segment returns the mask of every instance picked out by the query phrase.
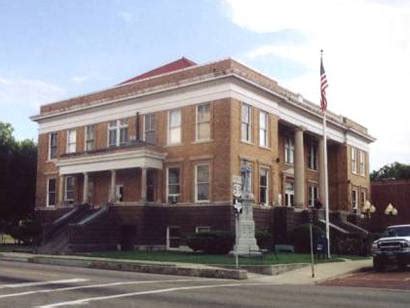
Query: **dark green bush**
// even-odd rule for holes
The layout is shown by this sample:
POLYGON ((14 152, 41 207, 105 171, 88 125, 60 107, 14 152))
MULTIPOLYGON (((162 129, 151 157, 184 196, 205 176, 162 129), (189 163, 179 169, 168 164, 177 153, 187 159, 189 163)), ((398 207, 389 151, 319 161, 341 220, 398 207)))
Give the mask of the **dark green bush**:
MULTIPOLYGON (((300 253, 306 253, 310 252, 310 239, 309 224, 304 224, 297 227, 290 232, 289 238, 290 242, 295 248, 295 252, 300 253)), ((312 227, 312 231, 314 240, 315 243, 317 241, 314 239, 319 239, 322 234, 323 236, 324 232, 317 226, 313 225, 312 227)))
POLYGON ((235 238, 233 232, 221 231, 211 231, 207 232, 202 232, 193 234, 187 237, 187 244, 192 250, 197 251, 201 251, 205 253, 214 254, 225 254, 233 249, 234 241, 235 238))
POLYGON ((36 220, 26 219, 27 220, 22 220, 14 224, 8 226, 7 233, 16 239, 26 244, 35 244, 39 238, 42 232, 42 227, 40 223, 36 220))
POLYGON ((255 235, 257 242, 258 245, 260 249, 271 249, 273 245, 273 238, 272 233, 266 230, 256 230, 255 235))

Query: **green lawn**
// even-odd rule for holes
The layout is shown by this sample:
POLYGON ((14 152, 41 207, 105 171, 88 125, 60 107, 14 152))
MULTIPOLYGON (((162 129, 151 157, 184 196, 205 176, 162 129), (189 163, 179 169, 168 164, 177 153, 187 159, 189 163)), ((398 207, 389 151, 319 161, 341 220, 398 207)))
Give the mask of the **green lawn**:
MULTIPOLYGON (((175 262, 190 263, 210 265, 235 265, 235 259, 233 256, 225 255, 208 255, 199 253, 187 252, 161 251, 153 251, 149 252, 145 251, 116 251, 112 252, 97 252, 89 254, 89 256, 122 259, 168 262, 175 262)), ((256 265, 302 263, 310 263, 310 254, 283 253, 279 253, 276 255, 272 253, 268 253, 261 257, 240 257, 239 262, 242 265, 256 265)), ((338 262, 342 261, 339 257, 328 260, 316 260, 319 262, 338 262)), ((345 256, 342 258, 353 259, 353 257, 345 256)))

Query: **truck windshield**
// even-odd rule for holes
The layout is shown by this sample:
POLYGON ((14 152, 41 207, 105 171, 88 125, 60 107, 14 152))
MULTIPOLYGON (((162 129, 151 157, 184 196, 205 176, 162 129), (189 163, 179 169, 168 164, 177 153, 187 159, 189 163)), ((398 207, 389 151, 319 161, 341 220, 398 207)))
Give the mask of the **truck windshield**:
POLYGON ((404 227, 394 227, 386 229, 385 233, 384 231, 384 236, 387 237, 393 237, 400 236, 398 237, 406 236, 410 236, 410 226, 406 226, 404 227))

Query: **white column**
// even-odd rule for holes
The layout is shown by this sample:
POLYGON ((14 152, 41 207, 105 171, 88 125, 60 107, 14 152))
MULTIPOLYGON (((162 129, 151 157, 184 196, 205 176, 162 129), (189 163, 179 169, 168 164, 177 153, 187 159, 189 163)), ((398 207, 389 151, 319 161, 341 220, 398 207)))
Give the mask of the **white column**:
POLYGON ((300 127, 295 129, 295 162, 294 166, 295 184, 295 207, 305 207, 305 171, 304 152, 303 129, 304 128, 300 127))
POLYGON ((141 200, 142 202, 146 202, 147 198, 147 169, 146 167, 142 167, 141 170, 141 200))
POLYGON ((59 176, 58 194, 58 205, 62 206, 64 202, 64 176, 62 175, 59 176))
POLYGON ((324 149, 324 141, 322 136, 319 141, 319 147, 318 151, 319 155, 319 179, 320 189, 319 194, 322 205, 325 201, 325 184, 326 186, 325 179, 325 168, 324 149))
POLYGON ((116 170, 111 170, 111 178, 110 195, 110 199, 109 201, 113 203, 116 201, 116 170))
POLYGON ((83 194, 82 203, 84 204, 88 203, 88 173, 83 173, 83 194))

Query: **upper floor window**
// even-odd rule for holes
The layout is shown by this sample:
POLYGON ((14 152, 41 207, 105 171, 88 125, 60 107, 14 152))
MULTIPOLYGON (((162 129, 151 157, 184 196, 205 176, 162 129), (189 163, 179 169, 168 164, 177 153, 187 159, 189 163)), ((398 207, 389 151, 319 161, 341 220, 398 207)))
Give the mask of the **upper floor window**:
POLYGON ((360 175, 364 176, 365 174, 365 152, 361 151, 359 151, 359 171, 360 175))
POLYGON ((176 144, 181 143, 181 110, 179 109, 175 110, 169 111, 168 118, 168 144, 176 144))
POLYGON ((196 107, 196 140, 209 140, 210 138, 210 104, 201 104, 196 107))
POLYGON ((87 151, 91 151, 95 149, 95 125, 89 125, 85 127, 85 150, 87 151))
POLYGON ((74 200, 74 192, 75 188, 74 183, 74 177, 72 176, 69 176, 65 177, 65 189, 64 200, 69 202, 73 202, 74 200))
POLYGON ((269 172, 268 169, 262 168, 261 170, 260 168, 259 181, 259 203, 266 205, 268 205, 269 201, 268 184, 268 176, 269 172))
POLYGON ((155 114, 153 113, 148 113, 150 114, 146 114, 144 120, 144 135, 145 139, 144 139, 147 143, 154 144, 156 143, 156 139, 155 118, 155 114))
POLYGON ((292 164, 294 163, 294 150, 295 152, 294 142, 292 137, 289 136, 285 138, 285 163, 292 164))
POLYGON ((57 156, 57 133, 55 132, 53 132, 49 134, 49 149, 48 158, 51 159, 55 159, 57 156))
POLYGON ((54 178, 50 178, 49 180, 48 178, 47 189, 47 206, 55 206, 56 204, 56 179, 54 178))
POLYGON ((351 150, 351 165, 352 173, 357 173, 357 151, 356 149, 352 147, 351 150))
POLYGON ((314 207, 315 205, 315 203, 318 198, 318 187, 315 185, 310 185, 309 188, 308 194, 309 198, 308 203, 310 207, 314 207))
POLYGON ((169 203, 175 203, 179 202, 180 194, 180 168, 178 167, 169 167, 171 168, 167 168, 167 199, 169 203))
POLYGON ((207 164, 199 164, 201 165, 196 165, 195 170, 195 201, 198 202, 204 202, 209 201, 209 177, 210 179, 209 172, 209 165, 207 164))
POLYGON ((108 139, 109 145, 110 147, 123 145, 127 144, 128 140, 128 123, 127 119, 123 119, 121 120, 117 120, 111 121, 109 122, 108 131, 108 139))
POLYGON ((267 147, 268 145, 268 114, 265 112, 260 111, 259 116, 259 145, 263 147, 267 147))
POLYGON ((67 132, 67 140, 66 149, 66 153, 75 153, 76 151, 76 129, 69 129, 67 132))
POLYGON ((252 125, 251 116, 251 106, 246 104, 242 104, 241 113, 241 137, 242 141, 251 142, 251 129, 252 125))
POLYGON ((317 145, 315 142, 311 141, 309 144, 308 153, 308 168, 313 170, 317 170, 317 145))

